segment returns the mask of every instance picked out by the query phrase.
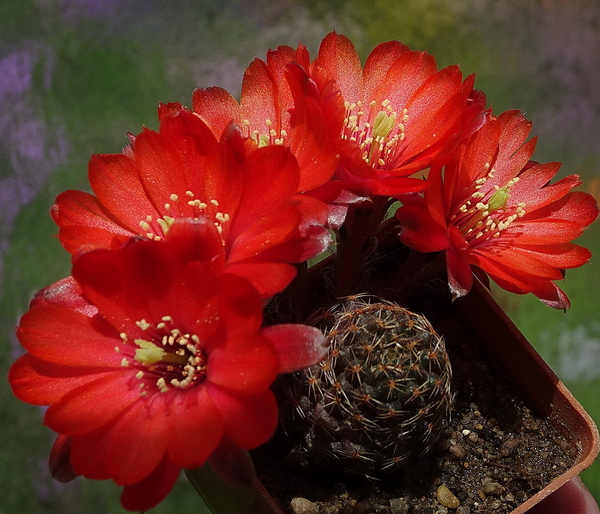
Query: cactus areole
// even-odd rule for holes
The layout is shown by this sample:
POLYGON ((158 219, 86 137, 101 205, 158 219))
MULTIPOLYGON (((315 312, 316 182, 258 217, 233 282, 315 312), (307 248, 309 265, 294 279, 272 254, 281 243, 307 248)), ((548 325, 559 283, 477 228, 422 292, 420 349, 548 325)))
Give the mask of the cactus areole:
POLYGON ((282 378, 279 384, 279 393, 282 397, 282 425, 295 449, 309 465, 337 469, 346 473, 376 476, 395 471, 411 458, 426 454, 435 442, 451 410, 452 394, 450 390, 451 368, 443 339, 437 335, 427 319, 393 303, 364 296, 354 296, 345 299, 315 320, 315 324, 324 325, 330 346, 328 356, 318 364, 282 378))

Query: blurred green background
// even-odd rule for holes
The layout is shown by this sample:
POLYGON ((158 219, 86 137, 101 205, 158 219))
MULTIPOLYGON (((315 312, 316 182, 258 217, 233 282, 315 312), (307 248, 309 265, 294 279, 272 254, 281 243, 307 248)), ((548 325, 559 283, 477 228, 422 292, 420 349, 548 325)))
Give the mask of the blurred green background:
MULTIPOLYGON (((90 153, 117 153, 127 141, 126 132, 138 133, 143 125, 156 129, 157 102, 179 101, 189 105, 192 88, 219 85, 238 95, 243 71, 254 56, 263 57, 268 47, 304 42, 314 54, 322 37, 332 29, 350 36, 364 58, 376 43, 394 38, 435 55, 441 67, 458 62, 465 74, 477 72, 477 87, 485 91, 496 112, 511 108, 522 109, 532 121, 540 142, 534 158, 540 161, 562 160, 562 174, 580 173, 585 180, 583 188, 600 196, 600 4, 594 0, 309 0, 120 0, 0 0, 0 365, 3 375, 21 351, 13 331, 34 292, 69 273, 69 258, 58 243, 48 210, 55 196, 64 189, 86 189, 86 168, 90 153)), ((600 304, 600 226, 596 223, 580 240, 597 255, 589 265, 569 272, 564 287, 574 306, 566 315, 544 306, 534 298, 499 294, 501 304, 596 420, 600 422, 600 322, 597 315, 600 304)), ((3 434, 0 455, 0 514, 20 512, 93 513, 120 513, 117 488, 110 483, 79 480, 63 485, 50 479, 46 461, 53 434, 41 425, 43 411, 15 400, 5 380, 0 382, 0 426, 3 434)), ((202 512, 199 499, 183 478, 166 500, 153 513, 202 512)), ((582 477, 593 493, 600 500, 600 465, 592 466, 582 477)))

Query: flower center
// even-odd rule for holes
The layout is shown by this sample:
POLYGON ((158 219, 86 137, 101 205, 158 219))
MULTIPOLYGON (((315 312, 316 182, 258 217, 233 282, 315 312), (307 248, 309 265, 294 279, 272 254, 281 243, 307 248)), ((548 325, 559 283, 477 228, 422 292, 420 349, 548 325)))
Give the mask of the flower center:
POLYGON ((144 232, 147 238, 159 241, 166 235, 173 224, 176 218, 181 217, 191 218, 197 221, 201 215, 212 220, 220 235, 223 234, 224 226, 230 219, 230 214, 223 212, 219 209, 219 202, 215 199, 210 199, 206 202, 196 198, 194 192, 187 190, 183 199, 173 192, 169 197, 170 202, 164 204, 164 209, 165 213, 173 214, 173 216, 165 214, 155 220, 149 215, 143 220, 139 221, 139 226, 144 232))
POLYGON ((273 126, 272 120, 266 118, 265 122, 266 130, 262 134, 260 130, 256 129, 250 132, 250 121, 246 119, 241 121, 245 129, 244 132, 245 137, 251 137, 257 144, 259 148, 269 145, 281 145, 285 144, 285 139, 287 136, 287 130, 282 129, 278 132, 273 126))
POLYGON ((126 334, 121 334, 121 338, 126 347, 115 347, 116 351, 125 355, 121 363, 123 367, 134 366, 138 370, 135 376, 140 382, 141 395, 145 395, 154 388, 161 392, 166 392, 172 389, 187 389, 204 381, 207 371, 207 357, 198 335, 181 332, 178 328, 173 328, 173 319, 169 316, 164 316, 161 322, 154 326, 145 320, 141 320, 135 323, 148 334, 148 338, 144 339, 139 338, 133 340, 133 345, 126 334))
MULTIPOLYGON (((519 181, 519 177, 515 177, 502 187, 495 185, 484 193, 480 191, 487 181, 494 178, 494 171, 493 167, 486 176, 475 180, 475 190, 465 202, 459 207, 457 212, 450 218, 450 222, 458 228, 465 239, 471 246, 480 244, 492 238, 497 238, 517 219, 526 215, 526 203, 522 202, 515 204, 509 205, 511 188, 519 181)), ((489 168, 489 163, 485 166, 489 168)))
POLYGON ((353 103, 345 102, 345 110, 344 127, 341 135, 342 139, 357 143, 361 151, 361 157, 370 167, 379 168, 384 166, 393 167, 399 144, 405 139, 405 125, 409 119, 408 110, 404 108, 401 114, 394 110, 387 99, 380 104, 378 111, 376 102, 372 101, 367 107, 366 113, 362 102, 353 103), (364 120, 373 120, 372 123, 364 120))

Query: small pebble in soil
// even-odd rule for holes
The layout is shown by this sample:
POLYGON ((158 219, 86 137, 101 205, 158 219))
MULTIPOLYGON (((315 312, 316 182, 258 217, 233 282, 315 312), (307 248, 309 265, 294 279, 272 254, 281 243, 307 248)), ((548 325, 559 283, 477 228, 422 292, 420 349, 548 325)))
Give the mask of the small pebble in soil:
POLYGON ((501 496, 503 489, 501 485, 499 483, 495 482, 489 482, 485 484, 484 489, 484 493, 487 495, 501 496))
POLYGON ((452 445, 448 450, 451 455, 455 458, 457 459, 461 459, 465 457, 466 455, 466 451, 462 446, 458 445, 452 445))
POLYGON ((391 514, 407 514, 409 510, 409 505, 407 501, 403 498, 396 498, 390 500, 389 505, 390 503, 390 510, 391 514))
POLYGON ((450 490, 444 483, 438 487, 436 492, 436 496, 440 504, 446 507, 455 509, 460 505, 460 501, 458 499, 450 490))
POLYGON ((514 451, 520 444, 520 440, 515 438, 513 438, 506 440, 502 445, 500 450, 502 457, 507 457, 511 455, 514 451))
POLYGON ((499 500, 493 500, 490 504, 490 508, 494 510, 500 509, 502 505, 502 502, 499 500))
POLYGON ((317 505, 306 498, 296 497, 291 500, 290 505, 291 510, 293 514, 319 514, 319 509, 317 505))

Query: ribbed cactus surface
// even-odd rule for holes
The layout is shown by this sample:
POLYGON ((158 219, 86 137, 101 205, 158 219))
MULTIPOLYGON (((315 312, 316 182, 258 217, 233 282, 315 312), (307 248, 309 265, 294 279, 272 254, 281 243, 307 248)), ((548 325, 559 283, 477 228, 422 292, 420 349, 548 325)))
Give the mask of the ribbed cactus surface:
POLYGON ((355 296, 344 300, 319 318, 318 322, 326 331, 330 347, 327 358, 319 364, 286 377, 281 384, 283 427, 296 447, 307 459, 325 468, 332 467, 347 473, 375 475, 396 470, 409 456, 425 454, 434 443, 450 410, 452 399, 450 389, 451 369, 444 343, 425 318, 395 304, 377 299, 370 304, 365 297, 355 296))

